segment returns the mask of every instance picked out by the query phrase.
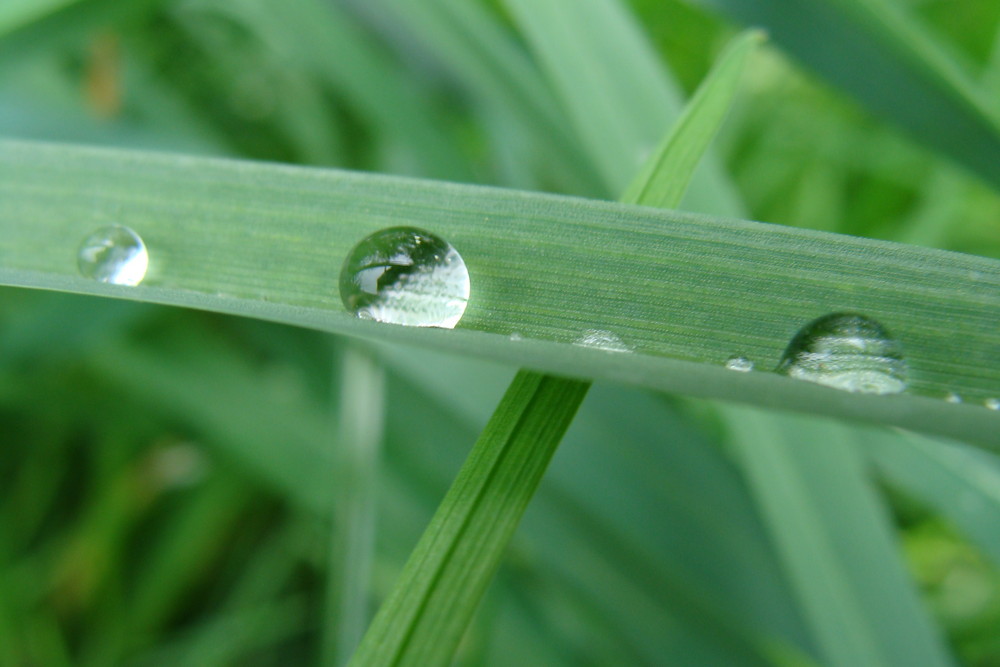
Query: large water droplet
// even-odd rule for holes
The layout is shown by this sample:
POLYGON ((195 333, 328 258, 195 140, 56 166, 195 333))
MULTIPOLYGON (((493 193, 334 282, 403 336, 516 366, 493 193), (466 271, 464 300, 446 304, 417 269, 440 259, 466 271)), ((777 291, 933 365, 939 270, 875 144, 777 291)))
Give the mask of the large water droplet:
POLYGON ((748 372, 754 370, 754 362, 744 356, 733 356, 726 360, 725 365, 727 369, 742 372, 748 372))
POLYGON ((83 276, 105 283, 133 286, 140 284, 144 278, 148 267, 148 253, 144 242, 134 231, 124 226, 116 225, 99 229, 84 239, 78 250, 77 257, 78 269, 83 276))
POLYGON ((453 328, 465 313, 470 293, 469 274, 463 259, 449 243, 431 233, 411 227, 396 227, 382 230, 363 239, 351 251, 345 260, 340 276, 340 294, 345 307, 360 318, 410 326, 453 328))
POLYGON ((879 323, 863 315, 844 313, 837 313, 816 319, 802 328, 789 344, 778 367, 778 371, 797 378, 847 391, 877 394, 895 394, 906 390, 907 367, 899 345, 879 323))
POLYGON ((599 349, 612 352, 630 352, 631 348, 622 341, 620 337, 609 331, 593 329, 587 329, 572 344, 579 346, 599 349))

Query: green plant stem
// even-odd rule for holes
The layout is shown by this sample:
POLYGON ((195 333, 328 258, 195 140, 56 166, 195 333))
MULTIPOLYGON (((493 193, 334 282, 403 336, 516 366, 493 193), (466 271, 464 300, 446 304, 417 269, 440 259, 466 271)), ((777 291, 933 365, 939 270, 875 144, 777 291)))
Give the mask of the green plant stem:
POLYGON ((381 366, 365 351, 352 344, 345 349, 342 360, 339 409, 339 429, 333 478, 338 481, 331 537, 326 606, 326 623, 322 651, 322 665, 345 665, 363 637, 368 620, 368 596, 374 552, 378 462, 384 421, 384 373, 381 366))

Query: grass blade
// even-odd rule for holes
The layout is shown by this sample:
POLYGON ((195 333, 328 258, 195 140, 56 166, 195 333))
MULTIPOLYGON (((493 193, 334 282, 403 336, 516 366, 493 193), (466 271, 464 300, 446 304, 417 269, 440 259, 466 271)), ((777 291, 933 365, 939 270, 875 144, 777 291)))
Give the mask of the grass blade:
POLYGON ((731 443, 745 470, 809 624, 814 633, 824 663, 850 665, 951 665, 939 635, 930 621, 903 566, 889 519, 867 477, 860 456, 847 444, 856 435, 848 428, 837 424, 760 414, 756 411, 734 408, 725 412, 731 443))
POLYGON ((720 8, 741 22, 764 27, 776 43, 839 86, 854 95, 874 111, 896 122, 923 142, 976 171, 995 187, 1000 187, 1000 124, 982 88, 976 84, 961 63, 901 8, 880 0, 823 0, 815 2, 792 0, 762 0, 754 3, 741 0, 704 0, 705 4, 720 8))
MULTIPOLYGON (((681 94, 663 67, 659 57, 627 11, 617 0, 593 0, 584 4, 567 0, 506 0, 505 2, 536 54, 563 104, 566 115, 591 162, 599 169, 608 190, 618 195, 630 186, 663 135, 664 129, 673 125, 683 106, 681 94)), ((699 173, 692 185, 686 209, 736 215, 741 211, 735 194, 726 182, 719 167, 708 155, 704 172, 699 173)))
POLYGON ((945 517, 989 555, 995 563, 1000 564, 1000 463, 995 456, 960 444, 933 440, 909 433, 873 432, 865 435, 860 444, 888 480, 945 517))
POLYGON ((1000 344, 1000 261, 818 232, 546 195, 325 170, 15 142, 0 143, 0 283, 127 298, 238 314, 357 336, 410 343, 486 357, 565 375, 612 379, 646 387, 879 422, 997 447, 999 414, 975 404, 1000 392, 1000 370, 994 352, 1000 344), (474 295, 459 330, 447 331, 384 326, 355 319, 343 310, 334 286, 342 259, 357 240, 378 229, 401 224, 430 228, 458 247, 473 275, 474 295), (857 310, 881 321, 902 342, 910 364, 912 394, 884 397, 849 394, 767 373, 732 373, 722 365, 733 352, 747 355, 762 369, 775 368, 790 337, 809 319, 838 310, 857 310), (136 288, 109 286, 80 278, 75 267, 76 244, 95 228, 115 222, 133 226, 147 241, 154 261, 145 285, 136 288), (635 350, 633 354, 612 354, 571 344, 588 329, 612 331, 635 350), (964 406, 941 400, 951 390, 964 396, 964 406))
POLYGON ((375 501, 384 416, 384 371, 369 354, 354 347, 348 347, 343 355, 338 446, 334 455, 337 460, 331 478, 339 480, 330 551, 331 564, 328 569, 327 622, 324 635, 323 665, 341 665, 346 663, 360 642, 369 621, 368 597, 375 543, 375 501))
POLYGON ((623 202, 670 208, 679 207, 690 179, 731 107, 746 60, 753 50, 765 38, 761 32, 748 31, 728 47, 684 109, 679 119, 622 197, 623 202))
POLYGON ((587 384, 521 372, 514 380, 407 563, 394 591, 377 615, 350 664, 359 665, 394 664, 447 664, 523 513, 526 508, 557 445, 586 393, 587 384))

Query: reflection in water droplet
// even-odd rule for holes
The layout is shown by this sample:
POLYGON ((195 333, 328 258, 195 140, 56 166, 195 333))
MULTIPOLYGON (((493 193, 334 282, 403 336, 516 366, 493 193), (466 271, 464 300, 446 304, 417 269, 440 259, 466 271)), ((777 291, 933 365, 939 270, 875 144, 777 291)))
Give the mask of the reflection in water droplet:
POLYGON ((957 404, 962 403, 962 399, 960 395, 954 392, 949 392, 945 397, 945 401, 950 403, 957 404))
POLYGON ((819 318, 803 327, 786 348, 778 371, 792 377, 847 391, 877 394, 895 394, 906 390, 907 367, 899 345, 878 322, 862 315, 846 313, 838 313, 819 318))
POLYGON ((145 244, 135 232, 127 227, 117 225, 99 229, 86 238, 80 245, 77 255, 78 269, 83 276, 105 283, 133 286, 140 284, 145 276, 148 266, 148 254, 145 244))
POLYGON ((470 294, 469 274, 462 258, 450 244, 429 232, 410 227, 396 227, 382 230, 363 239, 349 253, 343 265, 339 282, 341 298, 346 308, 360 318, 409 326, 454 328, 465 312, 470 294))
POLYGON ((996 398, 989 398, 984 401, 984 405, 989 409, 994 410, 1000 410, 1000 399, 996 398))
POLYGON ((631 350, 617 335, 611 332, 602 330, 591 329, 583 332, 581 336, 575 340, 573 344, 579 346, 599 349, 612 352, 630 352, 631 350))
POLYGON ((748 372, 754 370, 754 362, 743 356, 732 356, 726 361, 725 365, 727 369, 742 372, 748 372))

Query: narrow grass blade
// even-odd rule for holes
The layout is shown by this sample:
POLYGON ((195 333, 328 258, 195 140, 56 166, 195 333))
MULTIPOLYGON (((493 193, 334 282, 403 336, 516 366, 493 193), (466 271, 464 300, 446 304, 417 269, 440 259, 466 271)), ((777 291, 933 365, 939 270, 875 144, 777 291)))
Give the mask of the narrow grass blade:
POLYGON ((733 449, 744 469, 780 556, 785 565, 808 624, 814 634, 824 663, 840 665, 948 665, 952 663, 904 568, 889 517, 866 476, 862 460, 849 443, 857 434, 841 424, 780 416, 733 408, 724 412, 733 449))
POLYGON ((859 444, 875 463, 888 481, 949 520, 1000 566, 1000 461, 996 456, 960 444, 934 440, 908 433, 874 432, 865 434, 859 444))
POLYGON ((359 665, 420 665, 447 664, 537 486, 556 447, 586 393, 587 384, 522 372, 517 376, 411 556, 393 592, 376 617, 350 664, 359 665))
POLYGON ((671 130, 621 198, 623 202, 670 208, 679 206, 690 179, 731 107, 746 60, 764 37, 763 32, 749 31, 730 44, 696 92, 671 130))
POLYGON ((375 543, 375 501, 384 416, 384 371, 368 353, 353 346, 346 348, 342 358, 338 445, 334 454, 335 466, 330 478, 339 480, 331 537, 326 617, 323 648, 323 665, 341 665, 346 663, 360 642, 369 621, 368 599, 375 543))
POLYGON ((901 125, 921 141, 973 169, 996 187, 1000 187, 1000 123, 982 88, 974 83, 966 68, 902 8, 884 0, 821 0, 809 3, 796 0, 703 0, 704 4, 720 8, 738 20, 767 29, 774 41, 875 111, 901 125))
MULTIPOLYGON (((547 74, 562 103, 565 114, 592 163, 599 169, 607 188, 617 196, 631 184, 664 134, 681 113, 683 102, 678 86, 670 79, 658 56, 625 7, 617 0, 593 0, 583 3, 566 0, 504 0, 547 74)), ((686 208, 706 212, 738 214, 741 210, 735 193, 727 183, 720 168, 708 155, 704 169, 692 184, 686 208)))

